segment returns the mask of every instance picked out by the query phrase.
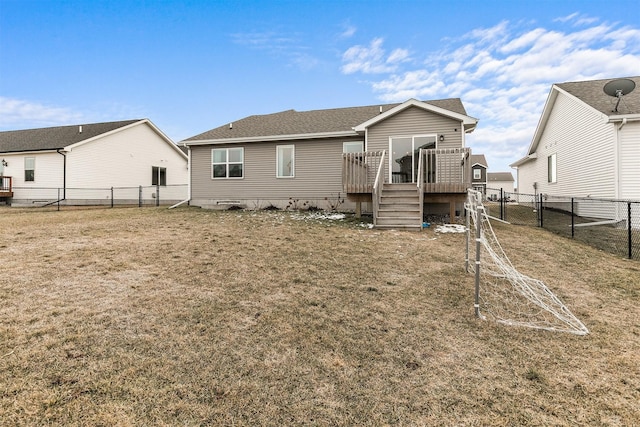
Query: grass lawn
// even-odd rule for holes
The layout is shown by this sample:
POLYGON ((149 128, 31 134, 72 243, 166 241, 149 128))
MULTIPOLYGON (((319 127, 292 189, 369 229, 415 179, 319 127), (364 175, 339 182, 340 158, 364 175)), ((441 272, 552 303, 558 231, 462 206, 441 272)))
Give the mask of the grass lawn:
POLYGON ((622 259, 541 229, 493 223, 501 244, 519 271, 545 281, 592 333, 584 337, 501 325, 476 319, 473 313, 473 275, 464 274, 464 234, 437 234, 432 227, 421 232, 380 231, 361 226, 357 221, 304 220, 283 212, 206 211, 193 208, 129 208, 52 212, 0 209, 2 272, 0 276, 0 425, 182 425, 491 425, 495 426, 632 425, 640 418, 640 262, 622 259))

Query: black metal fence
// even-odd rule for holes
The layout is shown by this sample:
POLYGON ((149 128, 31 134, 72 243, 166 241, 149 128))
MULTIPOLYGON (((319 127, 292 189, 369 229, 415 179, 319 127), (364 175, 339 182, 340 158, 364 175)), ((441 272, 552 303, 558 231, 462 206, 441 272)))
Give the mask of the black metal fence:
POLYGON ((180 185, 123 187, 93 188, 63 188, 41 187, 13 187, 14 196, 5 202, 13 207, 28 207, 47 208, 59 210, 66 208, 93 207, 138 206, 138 207, 149 206, 171 205, 184 200, 188 197, 188 187, 185 183, 180 185))
POLYGON ((630 259, 640 259, 640 202, 634 201, 554 196, 543 194, 532 194, 510 193, 495 189, 501 195, 493 200, 485 200, 485 207, 489 215, 514 224, 542 227, 556 233, 588 244, 599 249, 630 259))

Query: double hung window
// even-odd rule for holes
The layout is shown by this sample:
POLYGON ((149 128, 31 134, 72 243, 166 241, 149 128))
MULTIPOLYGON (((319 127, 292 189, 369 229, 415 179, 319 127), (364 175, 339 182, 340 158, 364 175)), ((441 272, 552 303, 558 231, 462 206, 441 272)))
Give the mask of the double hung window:
POLYGON ((25 157, 24 161, 25 181, 26 182, 34 182, 35 180, 35 157, 25 157))
POLYGON ((240 147, 238 148, 218 148, 212 149, 212 178, 215 179, 238 178, 243 178, 244 166, 244 148, 240 147))

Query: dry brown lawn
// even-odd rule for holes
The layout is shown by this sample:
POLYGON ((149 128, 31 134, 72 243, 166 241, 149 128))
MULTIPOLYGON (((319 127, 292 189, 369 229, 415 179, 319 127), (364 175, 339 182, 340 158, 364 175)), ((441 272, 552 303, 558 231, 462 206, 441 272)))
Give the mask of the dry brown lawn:
POLYGON ((540 229, 494 224, 498 237, 514 264, 524 273, 544 280, 592 332, 587 336, 532 330, 477 320, 473 314, 473 276, 464 273, 464 235, 372 230, 351 221, 319 221, 292 219, 284 212, 218 212, 187 208, 126 208, 54 212, 0 209, 2 272, 0 278, 0 425, 189 425, 494 425, 498 426, 633 425, 640 417, 640 262, 621 259, 540 229))

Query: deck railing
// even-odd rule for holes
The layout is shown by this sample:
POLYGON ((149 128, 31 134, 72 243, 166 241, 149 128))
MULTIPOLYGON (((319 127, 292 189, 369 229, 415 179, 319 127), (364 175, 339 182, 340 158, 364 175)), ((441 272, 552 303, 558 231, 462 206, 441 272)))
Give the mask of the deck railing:
POLYGON ((12 191, 12 177, 8 176, 0 176, 0 193, 11 193, 12 191))
POLYGON ((449 149, 421 149, 419 154, 420 158, 419 162, 421 170, 418 175, 422 177, 418 182, 424 193, 465 193, 471 185, 471 167, 470 158, 471 150, 468 148, 453 148, 449 149))
POLYGON ((376 176, 380 166, 383 162, 384 151, 377 151, 375 152, 347 153, 343 153, 343 166, 342 170, 343 176, 343 188, 346 193, 371 193, 376 176))
MULTIPOLYGON (((471 185, 471 167, 470 158, 471 150, 467 148, 452 148, 450 149, 421 149, 414 160, 418 170, 415 171, 413 183, 424 193, 465 193, 471 185)), ((389 161, 384 156, 384 151, 376 152, 350 153, 343 154, 343 188, 346 193, 373 193, 373 186, 379 172, 383 182, 387 181, 388 167, 385 163, 389 161)))

